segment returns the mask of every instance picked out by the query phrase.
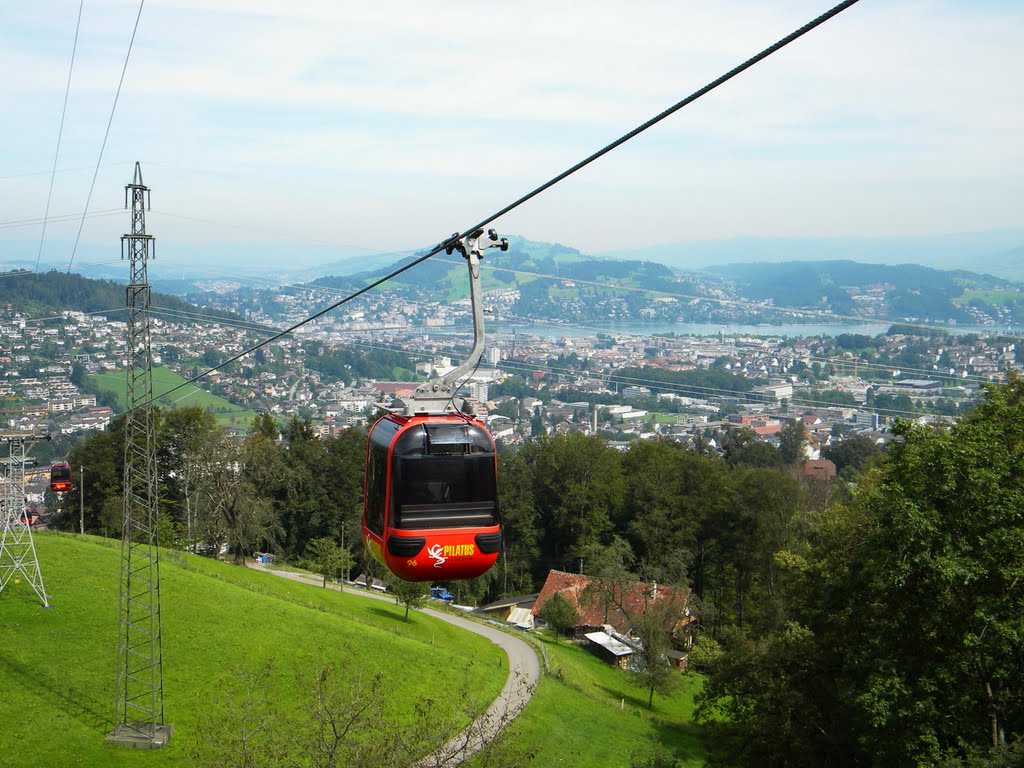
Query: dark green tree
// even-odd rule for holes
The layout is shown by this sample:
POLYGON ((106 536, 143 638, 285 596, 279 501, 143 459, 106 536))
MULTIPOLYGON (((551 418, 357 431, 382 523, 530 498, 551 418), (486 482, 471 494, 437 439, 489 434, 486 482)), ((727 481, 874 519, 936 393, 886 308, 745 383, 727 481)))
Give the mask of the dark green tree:
POLYGON ((390 590, 396 599, 396 603, 403 605, 405 609, 404 620, 408 621, 410 608, 419 608, 427 598, 427 590, 423 583, 406 581, 397 577, 392 577, 389 583, 390 590))
POLYGON ((549 597, 537 615, 555 631, 556 642, 559 635, 573 627, 580 621, 576 608, 564 597, 557 592, 549 597))
POLYGON ((579 557, 580 548, 607 540, 622 506, 624 485, 620 455, 598 438, 577 434, 541 437, 525 449, 524 458, 531 471, 535 504, 544 533, 541 543, 542 558, 549 564, 569 562, 579 557))
POLYGON ((755 441, 740 447, 734 451, 731 457, 731 463, 743 466, 761 468, 778 468, 785 464, 781 451, 771 444, 759 441, 755 441))
POLYGON ((803 423, 800 419, 795 419, 784 426, 779 434, 780 446, 779 450, 783 464, 793 464, 803 461, 805 457, 804 450, 806 439, 806 430, 803 423))
POLYGON ((209 468, 219 462, 219 457, 215 455, 216 446, 220 445, 221 430, 216 426, 216 417, 198 406, 162 411, 158 435, 157 459, 163 478, 163 491, 160 504, 161 513, 168 512, 184 532, 186 548, 191 551, 195 542, 194 529, 203 479, 209 468))
POLYGON ((326 537, 311 539, 306 548, 305 559, 311 568, 322 576, 322 586, 326 589, 328 577, 335 577, 346 565, 350 555, 347 550, 342 549, 334 540, 326 537))
POLYGON ((882 452, 871 438, 863 435, 857 435, 835 443, 823 452, 824 457, 834 462, 838 472, 842 472, 848 468, 855 474, 859 474, 867 467, 870 460, 882 452))
POLYGON ((979 407, 950 430, 899 422, 894 430, 903 440, 861 477, 858 494, 850 504, 830 507, 806 521, 806 536, 776 553, 780 588, 787 590, 791 623, 746 645, 733 645, 721 658, 707 686, 702 709, 722 708, 741 740, 735 757, 755 765, 930 765, 967 760, 979 748, 1002 750, 1024 736, 1024 470, 1024 382, 1018 378, 1003 386, 989 386, 979 407))
POLYGON ((671 634, 685 607, 675 600, 662 597, 667 591, 654 588, 647 596, 641 614, 632 618, 632 632, 640 641, 642 648, 636 659, 634 673, 639 684, 648 691, 648 708, 652 709, 655 692, 668 696, 679 684, 679 673, 672 667, 667 654, 672 649, 671 634))

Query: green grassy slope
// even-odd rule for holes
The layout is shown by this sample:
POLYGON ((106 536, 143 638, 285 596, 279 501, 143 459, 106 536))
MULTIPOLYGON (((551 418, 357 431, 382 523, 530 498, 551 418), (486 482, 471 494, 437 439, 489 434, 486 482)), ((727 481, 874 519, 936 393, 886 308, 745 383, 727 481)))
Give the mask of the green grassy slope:
POLYGON ((150 753, 114 748, 103 743, 114 716, 119 554, 119 542, 41 532, 35 536, 42 570, 53 607, 44 610, 28 585, 10 583, 0 596, 0 765, 9 768, 36 766, 183 766, 196 764, 190 755, 199 722, 217 722, 227 694, 240 686, 239 670, 255 670, 274 659, 266 695, 283 708, 300 715, 313 672, 321 665, 382 672, 390 690, 388 721, 403 722, 411 717, 415 703, 430 695, 444 700, 493 699, 504 682, 505 670, 492 643, 415 612, 405 623, 401 606, 286 581, 276 576, 192 556, 167 555, 161 563, 166 721, 174 725, 174 736, 166 749, 150 753))
POLYGON ((655 694, 653 709, 647 710, 647 691, 636 685, 628 672, 613 667, 586 650, 563 639, 556 646, 550 634, 534 633, 543 644, 549 657, 552 674, 543 677, 529 706, 510 727, 509 736, 517 747, 538 750, 532 764, 547 766, 628 766, 634 753, 649 755, 657 744, 671 753, 680 766, 696 768, 705 764, 706 751, 703 739, 703 728, 693 722, 694 698, 703 683, 700 675, 680 673, 678 688, 668 697, 655 694))
MULTIPOLYGON (((156 402, 163 407, 175 407, 198 406, 215 413, 219 424, 245 428, 250 426, 256 414, 194 385, 190 384, 165 397, 158 397, 156 402)), ((125 372, 95 374, 89 378, 102 390, 111 392, 118 398, 118 410, 125 410, 126 387, 125 372)), ((153 393, 158 395, 182 384, 186 380, 178 374, 165 367, 153 367, 153 393)))

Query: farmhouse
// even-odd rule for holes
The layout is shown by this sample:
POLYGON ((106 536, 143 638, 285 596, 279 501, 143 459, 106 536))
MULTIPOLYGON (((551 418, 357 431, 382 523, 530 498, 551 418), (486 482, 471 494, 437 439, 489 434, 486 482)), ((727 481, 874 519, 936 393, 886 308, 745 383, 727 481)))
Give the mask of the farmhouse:
POLYGON ((551 570, 531 611, 535 617, 542 611, 545 604, 553 595, 558 594, 568 601, 577 612, 578 622, 573 629, 574 636, 581 637, 594 632, 609 633, 607 627, 619 635, 630 636, 636 621, 645 611, 655 606, 665 611, 665 631, 671 636, 674 647, 687 650, 693 643, 693 626, 696 621, 689 608, 690 589, 640 582, 618 582, 551 570))

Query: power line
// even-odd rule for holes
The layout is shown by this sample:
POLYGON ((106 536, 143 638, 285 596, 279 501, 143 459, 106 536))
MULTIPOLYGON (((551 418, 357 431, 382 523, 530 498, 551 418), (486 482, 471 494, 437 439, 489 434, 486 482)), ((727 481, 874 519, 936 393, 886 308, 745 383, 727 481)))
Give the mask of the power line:
MULTIPOLYGON (((206 218, 172 213, 158 209, 159 214, 167 217, 209 225, 220 228, 224 227, 241 230, 252 233, 261 233, 274 237, 292 240, 294 236, 290 234, 264 228, 254 227, 248 224, 241 224, 230 222, 222 222, 206 218)), ((302 242, 320 245, 355 248, 379 255, 394 255, 397 259, 404 254, 396 252, 367 247, 363 245, 318 239, 302 236, 302 242)))
POLYGON ((57 140, 46 205, 44 215, 35 271, 38 274, 40 260, 45 239, 46 225, 49 214, 61 143, 69 95, 82 15, 84 0, 80 0, 72 53, 69 68, 57 140))
MULTIPOLYGON (((71 256, 68 265, 66 275, 70 274, 71 267, 74 261, 97 178, 116 109, 117 104, 124 80, 145 0, 140 0, 139 7, 122 70, 105 131, 86 202, 79 225, 71 256)), ((61 292, 61 296, 67 281, 66 277, 61 292)))
MULTIPOLYGON (((483 267, 491 271, 500 271, 593 286, 616 291, 658 294, 663 296, 715 303, 746 309, 769 310, 781 313, 789 313, 826 320, 838 320, 866 324, 876 324, 895 325, 924 330, 954 332, 964 331, 964 328, 938 324, 920 323, 898 319, 841 314, 825 310, 805 309, 773 305, 769 306, 745 300, 689 294, 664 289, 622 285, 612 282, 595 281, 562 275, 553 275, 484 263, 483 267)), ((994 333, 993 335, 1009 338, 1023 338, 1015 334, 994 333)))
MULTIPOLYGON (((103 315, 126 311, 126 307, 122 306, 104 310, 97 310, 81 313, 85 315, 103 315)), ((37 323, 55 320, 61 320, 66 319, 65 314, 25 320, 26 323, 37 323)))
POLYGON ((0 229, 12 229, 26 227, 33 227, 42 223, 72 221, 76 220, 84 216, 90 218, 114 215, 122 215, 123 209, 119 208, 117 209, 106 209, 99 211, 57 215, 38 218, 14 220, 10 220, 5 222, 0 222, 0 229))

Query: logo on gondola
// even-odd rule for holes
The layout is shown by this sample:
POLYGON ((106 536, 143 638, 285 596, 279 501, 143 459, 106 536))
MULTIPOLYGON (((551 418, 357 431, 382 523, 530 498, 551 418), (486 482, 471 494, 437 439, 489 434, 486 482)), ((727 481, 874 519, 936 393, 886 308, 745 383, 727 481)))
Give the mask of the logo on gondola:
POLYGON ((428 556, 436 560, 434 564, 434 568, 440 568, 447 559, 443 553, 444 548, 439 544, 435 544, 428 548, 427 552, 428 556))
POLYGON ((439 568, 450 558, 454 558, 462 560, 472 558, 475 554, 475 546, 471 544, 445 545, 435 544, 427 549, 427 555, 435 560, 434 567, 439 568))

